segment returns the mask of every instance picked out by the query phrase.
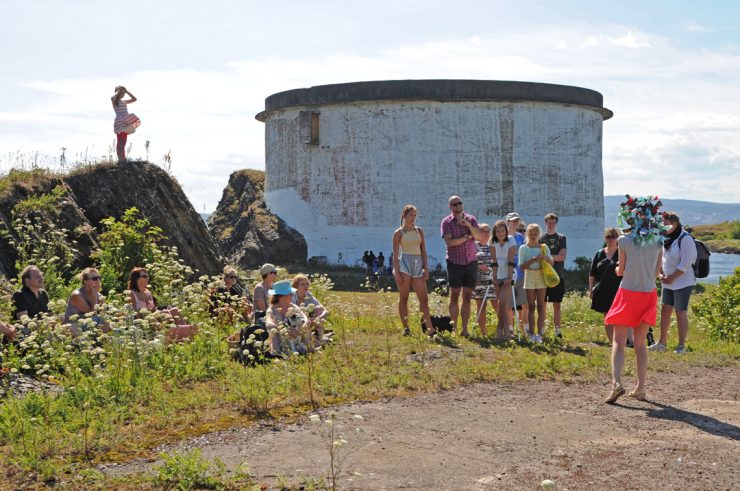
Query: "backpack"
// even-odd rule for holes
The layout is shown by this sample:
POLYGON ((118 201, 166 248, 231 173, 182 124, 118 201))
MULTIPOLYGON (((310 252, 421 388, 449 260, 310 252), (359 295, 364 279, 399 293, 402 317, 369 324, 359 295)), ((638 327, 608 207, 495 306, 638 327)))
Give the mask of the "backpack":
POLYGON ((705 244, 701 241, 696 239, 687 232, 681 235, 678 240, 678 246, 680 251, 682 239, 686 236, 690 236, 695 243, 697 252, 695 263, 691 265, 696 278, 705 278, 709 275, 710 269, 710 263, 709 258, 711 254, 705 244))
POLYGON ((267 346, 269 335, 263 322, 257 321, 255 324, 242 328, 239 333, 239 339, 236 352, 232 355, 234 360, 248 366, 262 363, 274 357, 270 353, 267 346), (255 342, 260 342, 260 346, 255 346, 255 342))

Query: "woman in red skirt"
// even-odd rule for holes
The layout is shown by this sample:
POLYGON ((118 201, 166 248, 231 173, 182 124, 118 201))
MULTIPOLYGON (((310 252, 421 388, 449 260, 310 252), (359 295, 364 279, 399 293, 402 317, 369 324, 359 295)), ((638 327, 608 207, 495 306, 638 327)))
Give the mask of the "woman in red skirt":
POLYGON ((634 198, 627 195, 627 201, 621 204, 618 220, 620 226, 624 228, 624 234, 618 240, 619 253, 616 273, 622 280, 613 303, 604 320, 605 325, 614 325, 614 332, 611 357, 612 375, 612 390, 605 402, 613 403, 626 392, 622 384, 621 376, 624 364, 624 352, 629 329, 633 328, 638 381, 636 386, 628 395, 639 400, 646 400, 645 388, 648 360, 646 337, 649 327, 656 325, 657 303, 656 278, 660 275, 664 225, 661 216, 656 212, 662 203, 653 197, 634 198))
POLYGON ((134 133, 136 129, 140 126, 141 122, 135 114, 129 114, 127 105, 136 101, 138 99, 123 86, 116 86, 114 95, 111 99, 116 116, 114 122, 114 131, 117 137, 116 148, 119 163, 126 162, 125 149, 128 135, 134 133), (129 98, 124 100, 125 94, 128 94, 129 98))

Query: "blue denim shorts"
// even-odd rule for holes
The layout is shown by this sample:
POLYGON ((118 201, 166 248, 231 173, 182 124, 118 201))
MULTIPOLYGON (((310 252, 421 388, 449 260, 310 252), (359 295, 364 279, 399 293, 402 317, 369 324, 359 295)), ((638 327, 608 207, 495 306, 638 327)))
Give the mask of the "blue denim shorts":
POLYGON ((688 311, 689 300, 693 289, 692 285, 680 289, 674 290, 663 287, 661 299, 662 304, 672 306, 677 311, 688 311))

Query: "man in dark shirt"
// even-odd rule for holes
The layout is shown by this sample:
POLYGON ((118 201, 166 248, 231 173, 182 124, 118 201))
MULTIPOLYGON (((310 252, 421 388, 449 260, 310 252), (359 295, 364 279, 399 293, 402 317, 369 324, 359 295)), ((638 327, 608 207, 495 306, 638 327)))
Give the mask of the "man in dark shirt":
POLYGON ((46 313, 50 312, 48 305, 49 299, 46 291, 42 289, 43 283, 43 275, 39 269, 33 265, 28 265, 21 273, 22 288, 14 293, 12 298, 14 307, 14 317, 20 320, 22 316, 26 315, 32 318, 41 313, 46 313))
POLYGON ((553 321, 556 337, 563 337, 560 331, 561 317, 561 303, 563 299, 565 291, 564 282, 564 265, 566 260, 567 248, 566 237, 562 234, 557 233, 556 228, 558 221, 558 216, 553 213, 549 213, 545 217, 546 232, 539 241, 547 246, 554 261, 554 267, 560 278, 559 284, 546 290, 546 302, 552 303, 553 307, 553 321))

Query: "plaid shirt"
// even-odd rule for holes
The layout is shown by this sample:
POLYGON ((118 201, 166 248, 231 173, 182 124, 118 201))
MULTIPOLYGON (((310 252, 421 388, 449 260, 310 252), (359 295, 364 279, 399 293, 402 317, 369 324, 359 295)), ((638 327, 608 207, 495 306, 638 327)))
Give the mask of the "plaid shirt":
MULTIPOLYGON (((477 252, 473 238, 457 246, 449 247, 447 249, 446 259, 454 264, 461 265, 466 265, 472 262, 477 262, 477 252)), ((467 227, 460 225, 456 222, 453 214, 450 214, 441 221, 441 234, 443 239, 445 235, 451 235, 452 239, 463 237, 470 234, 467 227)), ((478 228, 477 219, 472 215, 463 212, 465 218, 473 227, 478 228)))

